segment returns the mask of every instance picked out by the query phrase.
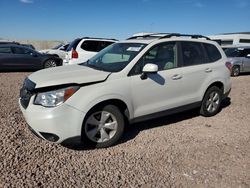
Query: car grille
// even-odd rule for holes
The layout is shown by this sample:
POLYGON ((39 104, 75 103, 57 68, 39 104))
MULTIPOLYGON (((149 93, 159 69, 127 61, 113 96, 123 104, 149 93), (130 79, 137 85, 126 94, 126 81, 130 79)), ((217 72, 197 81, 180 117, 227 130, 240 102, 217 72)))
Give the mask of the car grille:
POLYGON ((20 91, 20 100, 22 106, 24 106, 22 107, 26 109, 28 107, 30 100, 30 99, 34 93, 34 91, 36 84, 27 78, 26 78, 24 82, 23 86, 20 91))

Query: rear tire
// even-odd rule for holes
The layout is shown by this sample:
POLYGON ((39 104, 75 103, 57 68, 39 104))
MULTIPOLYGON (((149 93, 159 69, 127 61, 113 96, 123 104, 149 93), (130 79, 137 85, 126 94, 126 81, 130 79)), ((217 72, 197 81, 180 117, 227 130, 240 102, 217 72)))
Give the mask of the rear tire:
POLYGON ((122 137, 124 130, 124 117, 119 108, 113 105, 106 105, 106 106, 93 109, 87 115, 83 123, 82 133, 82 137, 84 144, 91 146, 91 147, 102 148, 108 147, 113 145, 122 137))
POLYGON ((46 69, 47 68, 56 67, 57 66, 57 62, 55 60, 51 59, 47 60, 44 64, 44 68, 46 69))
POLYGON ((214 86, 211 86, 206 92, 202 101, 202 104, 200 110, 200 114, 203 116, 208 117, 213 116, 218 113, 221 107, 222 96, 222 92, 218 87, 214 86))
POLYGON ((238 75, 239 77, 240 71, 240 67, 238 66, 233 66, 231 76, 237 77, 238 75))

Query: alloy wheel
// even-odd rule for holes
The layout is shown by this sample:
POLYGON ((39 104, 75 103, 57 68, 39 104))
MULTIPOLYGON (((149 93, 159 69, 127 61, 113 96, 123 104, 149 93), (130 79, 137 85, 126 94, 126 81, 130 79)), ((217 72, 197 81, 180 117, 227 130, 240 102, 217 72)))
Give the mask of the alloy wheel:
POLYGON ((219 107, 220 99, 219 95, 216 91, 212 91, 214 92, 211 92, 208 98, 206 103, 206 107, 207 111, 211 113, 215 112, 218 108, 219 107))
POLYGON ((101 143, 106 142, 113 138, 117 131, 118 125, 117 119, 116 118, 112 113, 105 111, 99 111, 90 115, 86 122, 85 131, 86 136, 92 141, 94 142, 101 143))
POLYGON ((44 66, 44 68, 56 67, 57 65, 55 60, 50 60, 46 61, 46 62, 44 66))

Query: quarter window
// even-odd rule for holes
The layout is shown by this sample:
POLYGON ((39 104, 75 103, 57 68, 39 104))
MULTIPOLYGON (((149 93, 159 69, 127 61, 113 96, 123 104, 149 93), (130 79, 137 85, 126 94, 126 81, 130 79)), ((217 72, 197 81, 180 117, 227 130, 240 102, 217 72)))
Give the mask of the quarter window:
POLYGON ((209 60, 209 62, 214 62, 220 59, 221 59, 222 56, 221 55, 219 51, 216 46, 212 45, 213 44, 203 43, 204 46, 206 50, 209 60))
POLYGON ((205 63, 206 59, 206 57, 203 51, 203 47, 202 47, 201 43, 195 42, 184 42, 184 40, 181 44, 182 54, 183 62, 183 66, 188 66, 197 65, 205 63))

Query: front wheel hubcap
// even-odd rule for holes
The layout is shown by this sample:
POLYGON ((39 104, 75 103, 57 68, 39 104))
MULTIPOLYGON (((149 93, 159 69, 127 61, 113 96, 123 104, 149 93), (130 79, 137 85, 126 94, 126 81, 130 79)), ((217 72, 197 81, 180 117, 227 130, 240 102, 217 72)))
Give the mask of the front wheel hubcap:
POLYGON ((118 125, 117 120, 113 114, 109 112, 105 111, 99 111, 90 115, 87 120, 85 126, 85 132, 87 137, 94 142, 101 143, 105 142, 109 140, 114 137, 115 133, 116 135, 118 125))
POLYGON ((56 67, 57 66, 55 61, 54 60, 50 60, 45 63, 45 68, 56 67))
POLYGON ((215 92, 211 92, 208 98, 206 103, 206 107, 207 111, 211 113, 215 112, 218 108, 219 106, 220 98, 218 93, 214 91, 215 92))

